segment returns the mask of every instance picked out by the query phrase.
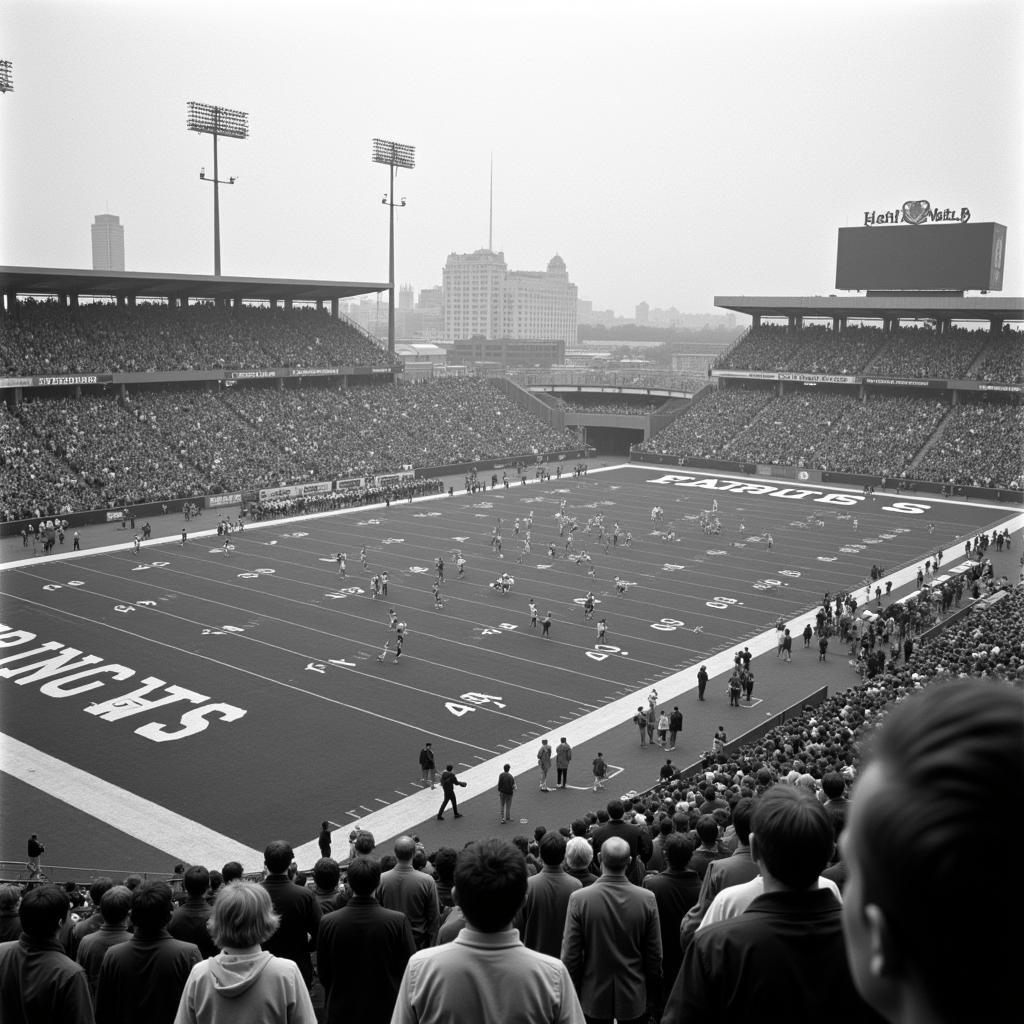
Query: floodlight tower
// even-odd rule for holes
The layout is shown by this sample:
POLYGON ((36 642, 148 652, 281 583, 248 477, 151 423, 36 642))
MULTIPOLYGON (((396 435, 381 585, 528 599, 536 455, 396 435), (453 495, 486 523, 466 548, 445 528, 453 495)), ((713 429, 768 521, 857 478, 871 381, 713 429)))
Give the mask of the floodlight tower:
POLYGON ((187 129, 199 133, 211 134, 213 138, 213 178, 207 178, 204 167, 200 172, 200 179, 212 182, 214 189, 214 275, 221 276, 219 206, 219 184, 234 184, 237 178, 233 176, 223 181, 218 178, 218 136, 239 139, 248 138, 248 113, 194 101, 188 101, 187 129))
POLYGON ((406 200, 403 196, 397 205, 394 200, 394 183, 396 168, 414 169, 415 165, 415 147, 386 140, 375 138, 373 142, 372 162, 388 165, 390 169, 390 191, 382 198, 382 204, 389 206, 389 295, 388 354, 393 360, 395 349, 395 310, 394 235, 394 206, 406 207, 406 200))
POLYGON ((4 93, 14 91, 13 78, 13 63, 9 60, 0 60, 0 93, 4 93))

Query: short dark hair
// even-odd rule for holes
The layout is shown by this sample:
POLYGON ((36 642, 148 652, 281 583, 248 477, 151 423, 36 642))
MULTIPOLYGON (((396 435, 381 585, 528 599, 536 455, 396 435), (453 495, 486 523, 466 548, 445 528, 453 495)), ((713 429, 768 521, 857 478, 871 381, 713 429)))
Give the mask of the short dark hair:
POLYGON ((744 845, 748 844, 755 801, 749 797, 744 797, 737 801, 732 810, 732 824, 739 842, 744 845))
POLYGON ((313 869, 313 877, 315 886, 324 891, 332 891, 338 886, 340 879, 340 867, 337 861, 328 857, 322 857, 315 862, 313 869))
POLYGON ((221 871, 223 878, 223 882, 227 884, 235 880, 241 879, 244 873, 242 865, 236 861, 231 861, 224 864, 221 871))
POLYGON ((137 931, 151 932, 161 930, 169 921, 173 911, 173 902, 172 891, 168 883, 161 881, 148 881, 142 883, 133 893, 131 905, 131 919, 137 931))
POLYGON ((822 790, 829 799, 837 799, 843 796, 846 784, 844 777, 838 772, 828 772, 822 777, 821 782, 822 790))
POLYGON ((24 892, 18 910, 22 930, 31 941, 38 943, 48 941, 55 936, 70 910, 70 905, 67 894, 56 885, 44 885, 24 892))
POLYGON ((547 832, 540 838, 539 847, 540 857, 544 864, 550 866, 559 866, 564 859, 567 842, 565 837, 559 832, 547 832))
POLYGON ((102 899, 103 894, 113 887, 114 883, 112 878, 108 877, 98 877, 89 886, 89 895, 92 902, 97 907, 102 899))
MULTIPOLYGON (((876 735, 873 760, 884 774, 886 785, 870 803, 859 806, 854 784, 852 814, 858 826, 845 832, 857 845, 851 855, 862 879, 862 903, 880 906, 900 958, 909 962, 909 973, 918 978, 940 1020, 999 1019, 1017 995, 1017 949, 1014 943, 969 941, 949 926, 948 915, 936 904, 935 893, 949 892, 977 871, 977 837, 983 826, 1005 818, 1008 797, 1024 788, 1024 695, 1022 690, 983 680, 951 680, 929 687, 900 704, 885 719, 876 735), (991 981, 984 986, 963 985, 963 979, 981 973, 991 981)), ((1000 887, 999 898, 985 901, 980 922, 986 935, 1013 934, 1024 916, 1024 890, 1018 885, 1000 887)))
POLYGON ((113 925, 119 924, 127 918, 131 909, 132 897, 132 891, 122 885, 115 885, 105 892, 100 900, 100 911, 105 923, 113 925))
POLYGON ((439 847, 434 857, 434 866, 437 879, 442 883, 451 886, 454 881, 454 873, 458 855, 456 849, 449 847, 439 847))
POLYGON ((687 836, 677 833, 673 833, 666 838, 662 847, 664 855, 670 869, 675 870, 683 870, 687 868, 694 852, 693 843, 687 836))
POLYGON ((290 844, 283 840, 279 840, 269 843, 266 847, 264 853, 264 859, 267 869, 274 874, 282 874, 286 873, 293 859, 293 850, 290 844))
POLYGON ((790 889, 806 889, 812 886, 829 862, 834 846, 833 825, 820 802, 806 790, 799 787, 775 786, 761 796, 755 805, 750 829, 756 839, 758 856, 773 877, 790 889))
POLYGON ((527 871, 525 859, 521 851, 512 845, 497 839, 488 839, 470 844, 459 853, 455 874, 455 887, 458 903, 467 921, 478 930, 491 933, 503 930, 508 926, 523 903, 527 890, 527 871))
POLYGON ((379 885, 381 874, 381 867, 379 862, 370 858, 361 858, 350 863, 348 871, 348 883, 356 896, 367 896, 373 894, 379 885))
POLYGON ((203 866, 197 865, 188 868, 184 876, 184 888, 188 895, 194 897, 203 897, 210 887, 210 872, 203 866))
POLYGON ((711 845, 717 841, 719 834, 719 825, 715 818, 710 814, 703 814, 698 818, 695 829, 697 835, 701 842, 707 845, 711 845))
POLYGON ((359 832, 353 843, 353 849, 355 853, 365 856, 373 852, 376 846, 374 837, 370 832, 359 832))
POLYGON ((617 799, 613 799, 607 803, 607 811, 610 818, 617 820, 622 818, 624 814, 624 805, 622 801, 617 799))

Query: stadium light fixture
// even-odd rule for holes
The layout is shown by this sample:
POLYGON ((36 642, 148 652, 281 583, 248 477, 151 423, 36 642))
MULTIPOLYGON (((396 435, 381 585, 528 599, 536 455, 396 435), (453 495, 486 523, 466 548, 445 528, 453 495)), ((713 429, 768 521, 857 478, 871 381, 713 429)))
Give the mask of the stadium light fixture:
POLYGON ((406 200, 403 196, 398 204, 394 200, 394 181, 397 168, 415 169, 415 147, 388 140, 373 138, 372 161, 389 166, 390 172, 390 188, 382 200, 382 204, 389 206, 389 286, 388 354, 393 360, 395 352, 395 284, 394 261, 394 210, 396 206, 406 207, 406 200))
POLYGON ((0 60, 0 93, 4 93, 14 91, 13 78, 13 63, 9 60, 0 60))
POLYGON ((207 178, 204 167, 200 172, 200 180, 212 182, 214 189, 214 276, 221 277, 219 199, 219 184, 233 185, 238 178, 234 176, 221 182, 218 173, 218 137, 245 139, 249 135, 248 113, 223 107, 192 101, 187 102, 187 130, 202 134, 210 134, 213 138, 213 178, 207 178))

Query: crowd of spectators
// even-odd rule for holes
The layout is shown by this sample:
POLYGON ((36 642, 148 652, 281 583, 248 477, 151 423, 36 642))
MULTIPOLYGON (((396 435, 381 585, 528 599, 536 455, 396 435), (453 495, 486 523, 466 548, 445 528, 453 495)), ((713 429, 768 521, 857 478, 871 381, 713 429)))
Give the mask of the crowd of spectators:
POLYGON ((796 391, 776 399, 725 447, 726 457, 737 461, 761 464, 786 464, 835 472, 880 474, 892 478, 900 476, 926 442, 949 408, 940 401, 900 396, 870 395, 862 402, 855 394, 796 391))
POLYGON ((963 402, 952 408, 940 438, 926 452, 913 471, 916 478, 940 481, 956 486, 1021 489, 1024 478, 1024 406, 997 402, 963 402))
POLYGON ((1006 326, 1003 331, 986 349, 981 364, 974 369, 971 375, 974 379, 989 382, 1024 384, 1024 332, 1011 330, 1006 326))
POLYGON ((714 459, 731 458, 726 453, 733 438, 772 401, 774 392, 767 388, 731 387, 705 391, 687 409, 662 431, 642 443, 637 449, 642 452, 714 459))
MULTIPOLYGON (((288 843, 272 841, 265 850, 265 872, 249 883, 235 861, 218 870, 178 865, 172 883, 98 878, 88 887, 35 885, 0 889, 2 1008, 46 1005, 52 1018, 86 1022, 143 1007, 152 1022, 212 1020, 208 979, 231 966, 233 981, 247 991, 264 969, 280 981, 256 985, 251 1000, 284 1000, 291 1009, 261 1019, 340 1021, 356 1007, 360 1020, 468 1020, 466 1007, 442 1005, 444 988, 417 984, 432 961, 498 992, 495 975, 521 945, 550 957, 548 975, 561 958, 560 988, 548 981, 563 1011, 501 1014, 517 1021, 583 1021, 569 985, 585 1008, 597 1006, 601 986, 588 976, 587 957, 601 961, 606 986, 641 990, 641 1018, 669 1022, 691 1018, 679 1009, 721 984, 736 1000, 751 999, 778 980, 763 976, 765 950, 756 944, 745 951, 741 975, 723 971, 721 942, 731 931, 716 923, 734 920, 749 906, 767 911, 760 898, 811 865, 821 911, 845 903, 845 950, 834 929, 814 941, 833 944, 815 973, 826 970, 848 988, 841 1008, 830 1003, 836 991, 818 980, 802 989, 797 1003, 815 1002, 814 1019, 873 1020, 853 999, 845 952, 857 959, 855 915, 867 897, 860 889, 863 851, 851 865, 843 832, 864 829, 858 786, 879 775, 877 759, 865 772, 862 759, 876 728, 900 721, 900 743, 937 743, 954 787, 981 786, 997 807, 1022 774, 1020 686, 1024 685, 1024 588, 1018 587, 904 649, 893 636, 881 669, 865 682, 835 693, 742 745, 707 751, 692 777, 669 770, 651 791, 627 793, 568 822, 553 821, 507 842, 483 838, 460 853, 445 845, 429 853, 416 837, 403 836, 386 850, 357 827, 334 858, 328 821, 320 834, 321 857, 309 873, 299 871, 288 843), (596 947, 589 915, 606 896, 576 894, 613 885, 617 911, 603 925, 606 942, 632 943, 629 926, 616 940, 615 923, 643 904, 659 942, 648 936, 645 969, 596 947), (489 927, 475 886, 496 865, 523 876, 504 915, 489 927), (819 842, 802 829, 782 864, 765 843, 776 825, 762 811, 770 807, 778 814, 810 815, 826 831, 819 842), (480 932, 493 932, 502 952, 483 976, 472 966, 480 932), (20 958, 34 955, 46 964, 49 992, 37 973, 20 970, 20 958), (968 763, 954 746, 984 746, 984 762, 968 763), (258 926, 244 929, 239 900, 256 907, 258 926), (53 901, 45 935, 39 926, 39 905, 53 901), (78 1007, 78 1015, 52 1017, 60 1000, 78 1007), (11 940, 20 913, 23 935, 11 940), (985 762, 1010 776, 984 772, 985 762)), ((979 810, 980 791, 966 807, 938 806, 939 818, 979 810)), ((933 869, 908 850, 906 867, 918 878, 933 869)), ((930 825, 910 839, 926 845, 943 841, 930 825)), ((913 787, 906 796, 920 813, 929 794, 913 787)), ((883 857, 882 872, 904 868, 883 857)), ((903 781, 887 777, 886 793, 903 781)), ((785 913, 797 915, 802 896, 785 913)), ((962 948, 942 942, 958 958, 962 948)), ((978 1007, 973 991, 962 1000, 978 1007)))
POLYGON ((664 404, 664 400, 647 400, 643 399, 631 400, 626 399, 614 400, 604 400, 572 399, 555 395, 555 399, 559 406, 569 412, 578 413, 612 414, 617 415, 648 415, 656 412, 664 404))
POLYGON ((5 410, 0 423, 0 476, 8 520, 27 510, 67 512, 356 476, 370 476, 413 467, 443 466, 511 456, 525 457, 579 446, 576 435, 552 429, 523 410, 483 379, 470 377, 347 388, 324 384, 286 388, 239 384, 216 392, 199 387, 132 390, 123 402, 114 393, 88 394, 78 398, 42 398, 23 402, 13 414, 5 410))
POLYGON ((386 350, 351 324, 310 307, 287 309, 260 306, 218 307, 208 302, 177 308, 151 302, 128 307, 98 302, 71 308, 56 302, 20 301, 13 312, 0 319, 0 372, 12 376, 206 370, 218 368, 246 370, 282 367, 308 368, 391 365, 386 350))
POLYGON ((851 376, 864 374, 883 377, 995 380, 1014 383, 1024 379, 1024 341, 1020 332, 1008 330, 994 337, 987 331, 948 326, 942 335, 932 328, 906 325, 890 330, 864 325, 849 325, 839 333, 829 325, 812 325, 790 329, 788 325, 764 324, 748 331, 718 363, 718 368, 757 371, 808 373, 851 376), (982 363, 973 367, 983 353, 982 363))

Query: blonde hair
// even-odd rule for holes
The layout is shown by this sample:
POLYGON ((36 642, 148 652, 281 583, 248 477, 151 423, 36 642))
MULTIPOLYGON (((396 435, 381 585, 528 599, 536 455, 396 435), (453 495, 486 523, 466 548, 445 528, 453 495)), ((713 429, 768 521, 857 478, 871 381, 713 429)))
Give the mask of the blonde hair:
POLYGON ((281 918, 274 912, 269 894, 263 886, 243 880, 236 880, 222 886, 218 889, 207 927, 217 947, 246 948, 262 944, 277 930, 281 918))

